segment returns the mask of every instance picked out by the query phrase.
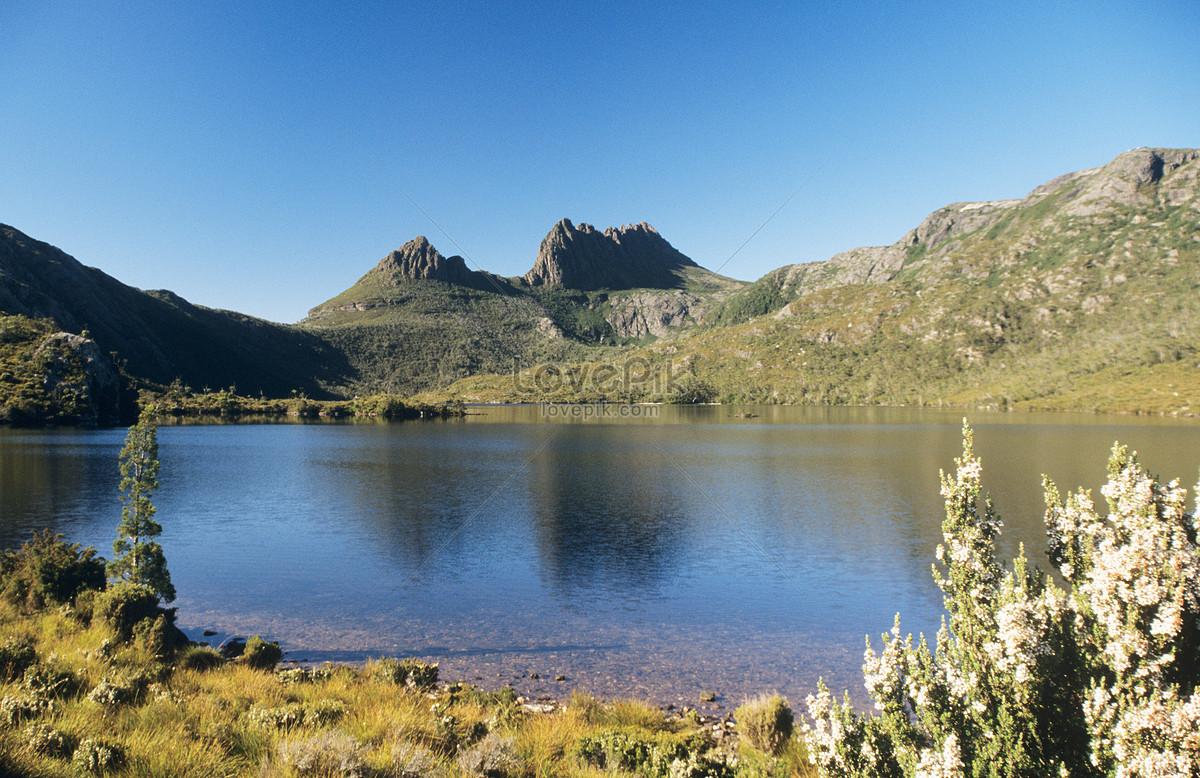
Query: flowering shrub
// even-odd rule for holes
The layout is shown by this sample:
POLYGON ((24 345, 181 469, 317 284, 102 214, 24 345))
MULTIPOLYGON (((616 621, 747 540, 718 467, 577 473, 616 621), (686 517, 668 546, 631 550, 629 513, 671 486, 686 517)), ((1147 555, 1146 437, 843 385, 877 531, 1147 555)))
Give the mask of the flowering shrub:
POLYGON ((933 574, 943 591, 947 617, 937 635, 935 649, 900 633, 899 616, 877 655, 868 643, 864 665, 865 684, 876 703, 877 716, 861 716, 822 687, 807 700, 813 724, 803 729, 810 756, 823 775, 838 776, 1194 776, 1200 773, 1200 698, 1195 691, 1200 667, 1200 556, 1197 519, 1184 511, 1185 491, 1174 482, 1163 487, 1145 473, 1127 448, 1114 446, 1103 493, 1108 501, 1108 516, 1099 515, 1086 491, 1060 498, 1056 485, 1045 480, 1050 560, 1071 588, 1065 593, 1026 559, 1023 547, 1009 569, 996 559, 994 543, 1002 524, 989 499, 981 499, 981 464, 974 454, 971 430, 964 424, 964 452, 953 477, 940 477, 947 513, 933 574))

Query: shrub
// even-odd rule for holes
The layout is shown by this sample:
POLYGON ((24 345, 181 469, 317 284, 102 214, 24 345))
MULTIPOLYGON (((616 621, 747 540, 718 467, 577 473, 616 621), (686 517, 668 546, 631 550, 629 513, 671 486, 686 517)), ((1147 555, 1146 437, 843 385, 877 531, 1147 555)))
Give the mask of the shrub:
POLYGON ((0 646, 0 679, 6 682, 12 681, 22 676, 28 667, 34 664, 37 659, 33 641, 30 637, 12 637, 5 640, 0 646))
POLYGON ((34 755, 55 758, 69 758, 75 749, 70 737, 62 732, 47 725, 35 723, 26 728, 23 734, 30 750, 34 755))
POLYGON ((252 707, 247 714, 248 720, 263 727, 278 729, 288 729, 304 724, 306 711, 303 705, 297 703, 273 708, 265 708, 257 706, 252 707))
POLYGON ((399 661, 393 658, 383 658, 373 662, 368 662, 367 671, 369 675, 384 681, 419 689, 427 689, 436 685, 438 679, 439 667, 438 663, 426 663, 414 658, 399 661))
POLYGON ((139 674, 130 677, 108 678, 103 679, 87 696, 88 700, 102 705, 112 707, 133 702, 141 695, 147 684, 147 679, 139 674))
POLYGON ((808 751, 824 775, 896 775, 956 774, 1010 776, 1079 775, 1157 776, 1200 774, 1200 677, 1200 555, 1197 518, 1184 512, 1185 491, 1173 483, 1163 486, 1146 474, 1128 450, 1115 445, 1108 466, 1107 515, 1097 512, 1088 493, 1081 491, 1063 501, 1053 483, 1045 482, 1050 559, 1073 591, 1061 591, 1020 552, 1009 570, 995 558, 994 542, 1002 525, 989 500, 981 500, 981 464, 974 454, 971 430, 964 425, 964 452, 953 477, 941 476, 946 515, 935 574, 950 618, 937 633, 936 652, 901 635, 898 618, 879 655, 867 647, 863 675, 881 714, 867 718, 834 701, 825 687, 807 701, 815 726, 804 733, 808 751))
POLYGON ((72 757, 72 765, 79 773, 95 775, 101 775, 119 770, 125 764, 125 756, 123 751, 119 746, 96 739, 88 738, 80 742, 72 757))
POLYGON ((481 778, 502 778, 503 776, 516 775, 520 769, 520 763, 515 754, 514 739, 510 737, 505 737, 492 733, 472 747, 460 752, 456 762, 464 774, 481 778))
POLYGON ((732 768, 724 758, 712 753, 712 743, 701 732, 687 738, 663 733, 647 736, 636 729, 608 729, 580 738, 575 747, 576 754, 587 763, 611 772, 620 771, 637 772, 653 778, 730 778, 733 774, 732 768))
POLYGON ((158 660, 163 660, 173 656, 180 642, 177 636, 178 632, 168 620, 165 615, 160 615, 154 618, 148 618, 137 622, 133 628, 132 643, 140 650, 149 657, 158 660))
POLYGON ((281 742, 278 746, 277 753, 280 763, 292 769, 297 776, 344 776, 354 778, 364 775, 366 769, 365 756, 369 749, 350 735, 339 730, 321 731, 309 738, 281 742))
POLYGON ((246 642, 241 658, 244 663, 250 667, 262 670, 273 670, 282 657, 283 653, 277 642, 267 642, 255 635, 246 642))
POLYGON ((211 647, 191 645, 184 648, 176 657, 176 666, 181 669, 198 671, 202 672, 219 667, 224 661, 223 657, 211 647))
POLYGON ((128 582, 118 582, 108 587, 106 591, 97 598, 94 607, 94 615, 100 617, 116 634, 120 641, 127 642, 133 638, 136 625, 145 620, 153 620, 162 617, 173 620, 174 611, 160 608, 158 595, 144 586, 128 582))
POLYGON ((17 550, 4 552, 0 557, 0 595, 30 612, 38 611, 48 607, 70 603, 81 591, 103 589, 105 585, 104 560, 95 558, 96 549, 64 542, 61 535, 46 530, 35 534, 17 550))
POLYGON ((53 707, 51 700, 26 691, 22 694, 7 695, 0 699, 0 725, 11 727, 18 726, 21 722, 36 718, 50 711, 53 707))
POLYGON ((390 774, 398 778, 424 778, 441 774, 442 770, 434 753, 422 745, 406 741, 396 745, 392 749, 390 757, 390 774))
POLYGON ((793 733, 793 713, 786 700, 778 695, 761 695, 746 702, 736 710, 735 716, 740 736, 750 745, 761 752, 778 755, 793 733))
POLYGON ((37 663, 27 668, 24 675, 22 684, 25 689, 37 697, 45 699, 58 699, 71 695, 79 689, 80 681, 72 670, 49 663, 37 663))

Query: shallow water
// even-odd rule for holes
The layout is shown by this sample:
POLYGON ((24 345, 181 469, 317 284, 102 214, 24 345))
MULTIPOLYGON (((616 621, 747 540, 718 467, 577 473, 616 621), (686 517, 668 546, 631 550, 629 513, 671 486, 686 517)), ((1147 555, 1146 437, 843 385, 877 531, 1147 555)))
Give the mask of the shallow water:
MULTIPOLYGON (((155 498, 182 626, 195 639, 257 634, 281 643, 291 659, 353 661, 386 654, 440 660, 446 679, 466 678, 491 687, 510 681, 525 693, 561 698, 578 685, 599 694, 694 704, 701 691, 712 689, 727 706, 756 691, 779 690, 799 702, 819 678, 865 705, 860 669, 865 635, 886 632, 899 612, 904 631, 933 633, 941 617, 941 599, 930 573, 942 518, 937 475, 960 453, 962 413, 897 409, 695 407, 642 409, 635 418, 551 416, 537 406, 477 408, 465 419, 430 422, 190 426, 160 428, 161 487, 155 498)), ((1034 559, 1044 559, 1040 476, 1046 472, 1064 488, 1100 486, 1109 449, 1116 438, 1135 447, 1151 470, 1192 484, 1200 464, 1200 424, 1191 421, 1056 414, 968 414, 984 464, 984 479, 1007 523, 1000 548, 1011 555, 1022 541, 1034 559)), ((117 457, 125 431, 0 430, 0 545, 17 545, 34 529, 52 527, 107 554, 119 517, 117 457)))

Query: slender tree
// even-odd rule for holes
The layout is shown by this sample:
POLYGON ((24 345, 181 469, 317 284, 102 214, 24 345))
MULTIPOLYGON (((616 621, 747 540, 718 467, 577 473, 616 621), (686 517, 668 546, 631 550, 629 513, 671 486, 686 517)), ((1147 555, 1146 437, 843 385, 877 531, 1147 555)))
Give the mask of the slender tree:
POLYGON ((157 476, 159 471, 157 431, 151 410, 145 409, 134 426, 130 428, 120 456, 120 488, 123 507, 117 537, 113 545, 115 558, 106 564, 109 579, 130 582, 144 587, 168 602, 175 600, 175 592, 160 544, 152 539, 160 535, 163 527, 153 518, 157 510, 149 498, 158 486, 157 476))

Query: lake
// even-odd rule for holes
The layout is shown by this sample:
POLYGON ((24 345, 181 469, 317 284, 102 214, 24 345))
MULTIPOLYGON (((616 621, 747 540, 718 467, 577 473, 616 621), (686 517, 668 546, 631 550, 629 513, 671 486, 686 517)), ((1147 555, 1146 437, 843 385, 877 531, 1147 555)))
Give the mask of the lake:
MULTIPOLYGON (((962 412, 898 409, 767 407, 643 407, 618 418, 509 405, 475 408, 468 418, 418 422, 169 426, 160 428, 161 487, 156 495, 162 542, 178 595, 179 624, 194 640, 258 634, 281 643, 291 660, 356 662, 375 655, 416 656, 441 663, 443 680, 465 679, 492 689, 508 682, 525 694, 563 699, 577 686, 598 694, 695 705, 701 691, 713 691, 726 708, 759 691, 780 691, 799 706, 820 678, 866 705, 860 671, 865 634, 878 639, 899 612, 904 632, 936 632, 942 600, 930 573, 943 515, 937 476, 961 451, 962 412)), ((1192 486, 1200 466, 1200 423, 1191 420, 1052 414, 968 412, 988 488, 1006 521, 1001 552, 1011 556, 1022 541, 1037 561, 1045 560, 1040 475, 1046 473, 1065 491, 1082 486, 1098 491, 1114 439, 1135 447, 1150 470, 1192 486)), ((0 545, 12 547, 46 526, 108 554, 119 517, 118 456, 125 430, 0 430, 0 545)))

